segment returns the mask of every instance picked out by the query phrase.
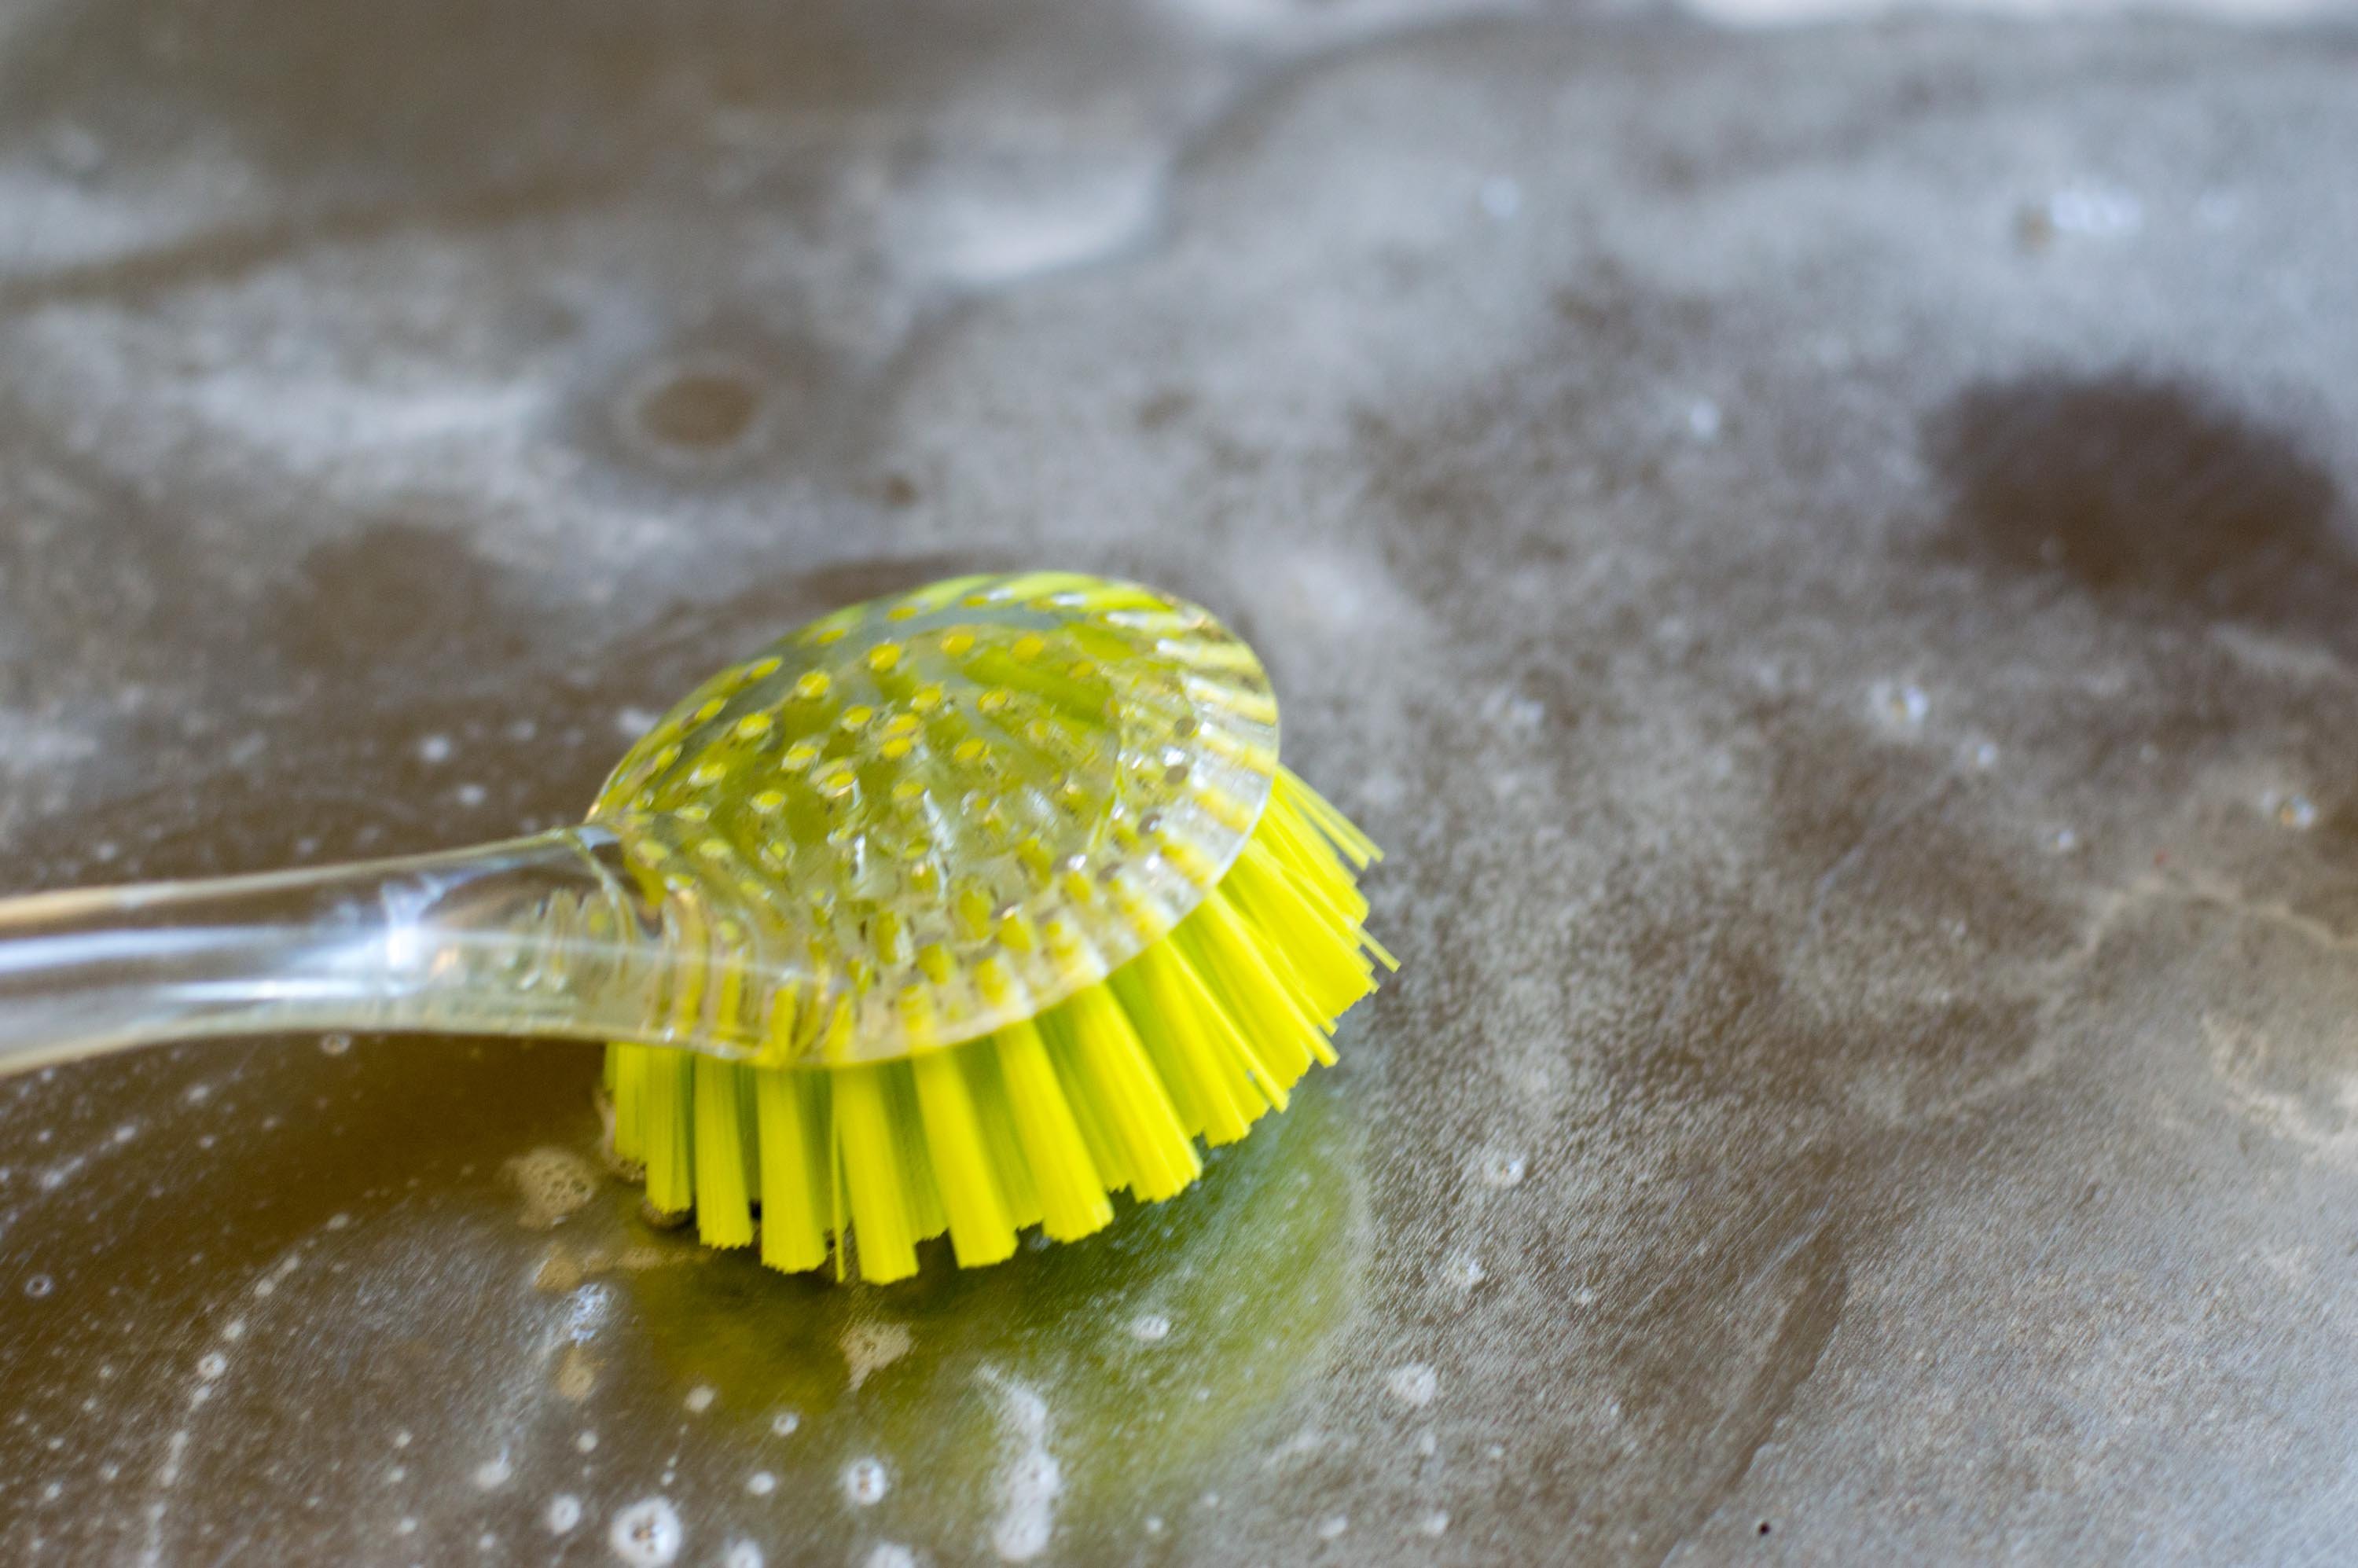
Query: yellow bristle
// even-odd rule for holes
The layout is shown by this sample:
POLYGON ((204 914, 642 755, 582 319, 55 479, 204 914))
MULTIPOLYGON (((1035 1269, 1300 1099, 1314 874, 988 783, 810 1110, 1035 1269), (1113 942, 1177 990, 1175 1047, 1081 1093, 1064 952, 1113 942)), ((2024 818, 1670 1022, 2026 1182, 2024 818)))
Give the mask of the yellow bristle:
MULTIPOLYGON (((1375 846, 1313 791, 1281 768, 1259 823, 1228 871, 1180 923, 1114 972, 1037 1015, 982 1037, 886 1063, 853 1064, 849 1007, 804 1015, 795 989, 777 991, 759 1060, 784 1063, 811 1052, 818 1062, 746 1067, 642 1044, 614 1044, 605 1068, 617 1154, 645 1162, 649 1202, 661 1211, 696 1210, 700 1237, 710 1246, 740 1247, 758 1237, 763 1262, 788 1271, 819 1268, 833 1255, 838 1272, 885 1283, 917 1272, 919 1242, 946 1231, 957 1262, 968 1267, 1006 1260, 1030 1225, 1060 1241, 1085 1237, 1111 1222, 1114 1190, 1153 1201, 1181 1193, 1203 1169, 1195 1141, 1232 1142, 1270 1109, 1284 1109, 1293 1087, 1314 1063, 1335 1060, 1327 1036, 1339 1014, 1375 988, 1374 964, 1397 965, 1363 928, 1367 911, 1352 870, 1376 859, 1375 846)), ((1096 960, 1053 923, 1037 935, 1062 961, 1086 971, 1096 960)), ((742 1007, 737 976, 719 968, 711 993, 715 1006, 742 1007)), ((1003 1002, 1010 982, 995 961, 977 972, 976 986, 1003 1002)), ((703 1005, 700 979, 673 998, 676 1011, 703 1005)), ((903 1002, 919 1035, 932 1022, 917 1000, 903 1002)), ((1029 935, 1019 914, 1001 927, 1029 935)))
POLYGON ((821 1070, 783 1068, 754 1071, 762 1201, 762 1257, 764 1263, 790 1271, 814 1269, 826 1262, 834 1208, 827 1132, 829 1076, 821 1070))
POLYGON ((1130 1188, 1132 1178, 1126 1146, 1117 1140, 1109 1126, 1109 1109, 1096 1092, 1096 1086, 1081 1076, 1071 1059, 1067 1032, 1057 1010, 1052 1010, 1034 1021, 1053 1076, 1093 1168, 1108 1193, 1130 1188))
POLYGON ((1001 1054, 985 1041, 976 1048, 952 1053, 966 1076, 985 1146, 985 1152, 1006 1214, 1012 1227, 1019 1230, 1042 1222, 1043 1206, 1024 1154, 1001 1064, 1001 1054))
POLYGON ((903 1177, 905 1134, 896 1128, 888 1098, 887 1077, 901 1065, 845 1066, 833 1071, 834 1121, 849 1220, 858 1240, 860 1272, 871 1282, 885 1282, 911 1276, 916 1271, 915 1242, 903 1177))
POLYGON ((903 1153, 903 1189, 908 1198, 910 1221, 914 1235, 921 1242, 946 1233, 947 1217, 915 1097, 912 1062, 894 1063, 896 1069, 888 1079, 892 1122, 903 1153))
POLYGON ((1286 1105, 1285 1088, 1263 1087, 1254 1076, 1258 1062, 1226 1011, 1174 944, 1166 941, 1151 947, 1113 978, 1116 993, 1174 1087, 1185 1085, 1185 1112, 1193 1128, 1214 1145, 1240 1138, 1265 1110, 1286 1105))
POLYGON ((1356 868, 1362 870, 1381 858, 1381 851, 1365 833, 1291 770, 1281 766, 1277 772, 1277 796, 1306 816, 1356 868))
POLYGON ((1004 1080, 1007 1109, 1038 1195, 1045 1233, 1058 1240, 1074 1239, 1099 1229, 1112 1218, 1107 1182, 1094 1162, 1038 1030, 1027 1020, 1003 1029, 991 1038, 992 1051, 1004 1080))
POLYGON ((1277 860, 1302 895, 1332 914, 1336 918, 1357 929, 1364 920, 1368 910, 1350 871, 1329 841, 1286 801, 1274 802, 1251 844, 1265 849, 1277 860))
POLYGON ((1324 1035, 1271 970, 1251 931, 1221 890, 1216 890, 1173 934, 1214 990, 1248 1032, 1248 1036, 1269 1072, 1289 1084, 1305 1070, 1312 1056, 1323 1060, 1324 1035))
POLYGON ((1159 1200, 1179 1192, 1200 1173, 1201 1166, 1191 1140, 1125 1014, 1104 986, 1093 986, 1076 994, 1048 1014, 1049 1035, 1065 1082, 1077 1085, 1109 1141, 1118 1149, 1130 1189, 1140 1199, 1159 1200))
POLYGON ((708 1247, 731 1248, 751 1244, 752 1235, 741 1090, 744 1069, 734 1064, 704 1055, 694 1058, 695 1175, 693 1195, 700 1238, 708 1247))
POLYGON ((1016 1230, 1001 1197, 991 1158, 965 1073, 952 1054, 937 1050, 911 1060, 914 1086, 922 1119, 923 1147, 928 1152, 957 1260, 966 1268, 999 1261, 1013 1254, 1016 1230))
POLYGON ((647 1050, 644 1067, 642 1128, 649 1203, 663 1213, 684 1213, 694 1202, 693 1162, 693 1054, 666 1047, 647 1050))
POLYGON ((1271 854, 1249 845, 1223 886, 1267 940, 1265 950, 1273 969, 1289 969, 1300 985, 1296 993, 1314 1020, 1331 1021, 1373 989, 1373 976, 1357 943, 1330 909, 1321 910, 1277 869, 1271 854))
POLYGON ((645 1047, 620 1044, 610 1047, 608 1054, 608 1080, 613 1112, 613 1138, 616 1155, 623 1161, 640 1164, 645 1159, 644 1130, 645 1047))

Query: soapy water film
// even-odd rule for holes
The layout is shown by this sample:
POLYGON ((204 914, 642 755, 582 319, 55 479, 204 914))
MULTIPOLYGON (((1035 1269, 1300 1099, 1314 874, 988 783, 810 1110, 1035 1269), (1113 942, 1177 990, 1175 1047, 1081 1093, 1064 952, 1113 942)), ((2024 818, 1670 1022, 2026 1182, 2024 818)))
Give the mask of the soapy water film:
POLYGON ((1217 608, 1263 653, 1285 703, 1287 755, 1393 850, 1368 891, 1407 972, 1345 1027, 1344 1061, 1182 1197, 1082 1244, 883 1292, 782 1279, 650 1226, 598 1162, 592 1054, 560 1046, 327 1038, 185 1048, 0 1084, 0 1543, 22 1560, 755 1563, 1629 1560, 1955 1541, 1877 1502, 1963 1472, 2028 1476, 1957 1503, 1993 1541, 2104 1550, 2062 1477, 2168 1475, 2144 1523, 2252 1555, 2293 1555, 2333 1519, 2352 1374, 2320 1357, 2299 1398, 2247 1400, 2202 1362, 2342 1313, 2350 1152, 2343 907, 2350 642, 2315 585, 2358 581, 2335 522, 2352 470, 2347 186, 2313 155, 2354 127, 2330 72, 2243 35, 2005 41, 1950 24, 1798 43, 1528 21, 1423 30, 1409 8, 1220 4, 879 29, 847 16, 610 23, 617 67, 544 18, 452 10, 414 36, 351 6, 185 23, 161 6, 23 7, 1 23, 0 288, 4 832, 16 887, 185 874, 437 847, 575 816, 629 739, 699 676, 807 614, 954 571, 1047 563, 1145 578, 1217 608), (2161 429, 2186 472, 2029 455, 2161 429), (2178 49, 2210 62, 2201 89, 2150 85, 2178 49), (2259 1176, 2187 1192, 2181 1173, 2227 1158, 2259 1176), (2110 1411, 2102 1431, 2068 1433, 2077 1389, 2110 1411), (2195 541, 2224 534, 2267 546, 2222 565, 2195 541), (2199 1474, 2166 1439, 2201 1417, 2199 1474))

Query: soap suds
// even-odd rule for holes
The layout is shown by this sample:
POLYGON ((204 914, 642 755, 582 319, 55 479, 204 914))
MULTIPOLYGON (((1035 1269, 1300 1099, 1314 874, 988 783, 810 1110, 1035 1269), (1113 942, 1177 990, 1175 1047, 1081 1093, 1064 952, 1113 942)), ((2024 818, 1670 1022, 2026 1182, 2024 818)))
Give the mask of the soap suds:
POLYGON ((985 1369, 978 1379, 999 1396, 1005 1458, 995 1482, 1001 1510, 991 1528, 993 1549, 1004 1562, 1027 1562, 1045 1551, 1053 1532, 1055 1506, 1065 1488, 1061 1465, 1049 1449, 1049 1410, 1044 1400, 1033 1388, 992 1369, 985 1369))
POLYGON ((907 1354, 913 1342, 907 1326, 899 1324, 875 1323, 850 1325, 842 1332, 838 1344, 847 1363, 849 1390, 857 1391, 869 1378, 907 1354))
POLYGON ((1429 1405, 1436 1395, 1439 1377, 1432 1367, 1423 1363, 1412 1363, 1396 1368, 1387 1378, 1386 1386, 1393 1397, 1411 1406, 1420 1408, 1429 1405))
POLYGON ((596 1194, 598 1176, 588 1162, 570 1151, 553 1146, 541 1146, 509 1160, 503 1169, 523 1199, 517 1223, 529 1230, 546 1230, 557 1226, 586 1206, 596 1194))

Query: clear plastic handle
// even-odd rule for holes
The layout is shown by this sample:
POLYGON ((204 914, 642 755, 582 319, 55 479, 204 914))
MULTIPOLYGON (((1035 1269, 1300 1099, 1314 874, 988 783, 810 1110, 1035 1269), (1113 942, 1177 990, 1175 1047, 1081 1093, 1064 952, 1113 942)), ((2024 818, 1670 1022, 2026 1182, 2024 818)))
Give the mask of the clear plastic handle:
POLYGON ((745 1059, 763 1049, 761 1009, 744 1004, 809 977, 778 961, 779 944, 768 942, 752 975, 742 946, 715 947, 717 925, 677 896, 647 893, 607 829, 587 826, 438 855, 235 877, 49 892, 0 901, 0 1073, 149 1044, 203 1036, 300 1031, 420 1032, 640 1040, 745 1059), (707 986, 704 979, 723 966, 737 971, 730 987, 707 986))

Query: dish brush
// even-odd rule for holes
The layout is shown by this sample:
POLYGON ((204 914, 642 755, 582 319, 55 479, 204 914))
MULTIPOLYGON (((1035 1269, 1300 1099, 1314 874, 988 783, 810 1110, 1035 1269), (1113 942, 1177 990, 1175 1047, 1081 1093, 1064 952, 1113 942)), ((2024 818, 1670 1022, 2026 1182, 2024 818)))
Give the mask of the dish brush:
POLYGON ((0 1065, 11 1069, 174 1038, 310 1029, 552 1035, 607 1042, 603 1077, 615 1154, 641 1171, 654 1208, 692 1216, 705 1243, 758 1249, 768 1265, 890 1281, 916 1272, 918 1243, 946 1233, 960 1266, 1003 1260, 1025 1228, 1072 1240, 1110 1222, 1113 1193, 1167 1199, 1201 1173, 1197 1146, 1238 1139, 1332 1051, 1334 1023, 1395 961, 1368 935, 1356 875, 1379 856, 1371 841, 1278 761, 1278 709, 1257 656, 1204 610, 1138 585, 1061 572, 957 579, 831 613, 703 683, 629 750, 581 826, 450 854, 201 881, 39 894, 0 903, 0 1065))

